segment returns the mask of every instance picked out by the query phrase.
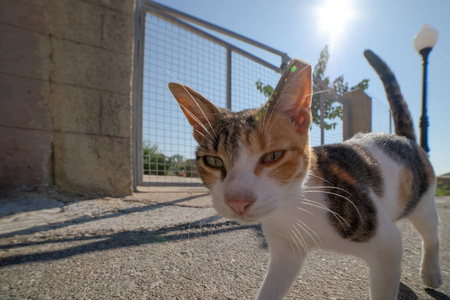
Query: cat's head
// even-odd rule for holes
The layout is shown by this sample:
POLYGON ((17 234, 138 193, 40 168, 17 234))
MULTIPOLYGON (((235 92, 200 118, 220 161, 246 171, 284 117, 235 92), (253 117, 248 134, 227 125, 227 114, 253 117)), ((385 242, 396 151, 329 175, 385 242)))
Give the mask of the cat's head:
POLYGON ((290 197, 297 192, 308 170, 310 149, 309 142, 309 130, 311 123, 311 114, 310 109, 312 85, 311 66, 299 60, 293 60, 284 73, 268 102, 260 109, 246 110, 236 113, 217 107, 198 93, 186 86, 170 82, 169 87, 194 131, 194 137, 199 145, 196 152, 198 171, 203 182, 210 189, 213 199, 213 205, 217 212, 224 217, 246 223, 255 223, 275 212, 290 197))

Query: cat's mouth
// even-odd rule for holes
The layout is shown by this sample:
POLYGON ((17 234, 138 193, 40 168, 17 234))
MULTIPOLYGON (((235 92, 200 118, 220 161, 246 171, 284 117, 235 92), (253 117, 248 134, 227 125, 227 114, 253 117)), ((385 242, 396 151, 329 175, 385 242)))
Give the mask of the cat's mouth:
POLYGON ((272 195, 256 195, 253 193, 245 193, 235 194, 232 196, 228 196, 224 193, 219 193, 215 194, 213 191, 213 206, 217 213, 223 217, 246 225, 257 224, 261 222, 264 219, 276 213, 281 203, 280 201, 276 201, 272 195))
POLYGON ((274 214, 276 210, 276 208, 271 208, 265 207, 265 209, 263 210, 256 208, 250 207, 248 210, 241 214, 235 213, 236 212, 231 212, 228 214, 223 216, 225 217, 236 221, 242 224, 248 225, 252 225, 260 223, 262 220, 274 214))

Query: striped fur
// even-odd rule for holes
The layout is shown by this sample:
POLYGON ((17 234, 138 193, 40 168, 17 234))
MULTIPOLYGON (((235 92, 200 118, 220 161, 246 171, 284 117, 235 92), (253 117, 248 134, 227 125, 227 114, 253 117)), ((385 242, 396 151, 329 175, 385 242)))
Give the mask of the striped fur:
POLYGON ((399 136, 403 136, 411 140, 416 141, 413 122, 407 104, 404 99, 395 76, 388 66, 374 53, 370 50, 365 50, 364 55, 368 61, 378 74, 383 83, 389 104, 393 115, 395 131, 395 134, 399 136))
POLYGON ((437 288, 442 282, 439 265, 439 244, 437 230, 437 213, 434 204, 435 174, 426 154, 416 143, 410 114, 394 76, 385 63, 369 50, 364 53, 382 79, 393 114, 397 135, 371 133, 358 135, 343 143, 311 148, 309 141, 311 118, 312 69, 310 65, 298 60, 293 60, 282 76, 273 94, 262 108, 233 112, 217 107, 189 87, 172 83, 169 87, 193 129, 194 137, 199 144, 196 153, 198 170, 201 178, 212 194, 213 206, 220 215, 246 224, 261 223, 269 248, 271 257, 268 272, 262 285, 257 299, 281 299, 297 275, 307 254, 314 248, 322 248, 354 255, 366 260, 371 270, 371 299, 396 299, 399 285, 402 248, 401 235, 393 221, 408 217, 424 240, 421 273, 424 284, 437 288))

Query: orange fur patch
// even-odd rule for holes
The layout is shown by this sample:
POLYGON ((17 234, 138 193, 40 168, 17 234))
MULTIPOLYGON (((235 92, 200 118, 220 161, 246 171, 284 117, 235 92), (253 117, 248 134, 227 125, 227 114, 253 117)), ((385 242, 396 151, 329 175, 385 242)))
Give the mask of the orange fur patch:
POLYGON ((425 170, 427 175, 427 177, 430 182, 434 182, 436 176, 432 166, 426 153, 419 145, 415 145, 418 149, 419 154, 425 166, 425 170))
POLYGON ((251 154, 260 156, 275 151, 286 151, 278 163, 263 165, 259 164, 255 167, 254 172, 259 177, 265 169, 269 171, 266 175, 283 184, 289 183, 292 178, 300 178, 305 176, 308 169, 309 161, 309 151, 310 153, 308 132, 301 134, 297 132, 292 122, 274 112, 273 116, 267 115, 249 136, 244 141, 251 154))
POLYGON ((352 186, 357 186, 358 184, 358 180, 356 179, 350 174, 345 170, 338 165, 336 164, 334 164, 330 166, 331 171, 338 175, 341 180, 352 186))
POLYGON ((410 200, 411 196, 413 177, 413 176, 412 172, 403 167, 400 170, 400 172, 399 177, 400 175, 399 184, 399 202, 400 204, 403 208, 407 206, 410 200))

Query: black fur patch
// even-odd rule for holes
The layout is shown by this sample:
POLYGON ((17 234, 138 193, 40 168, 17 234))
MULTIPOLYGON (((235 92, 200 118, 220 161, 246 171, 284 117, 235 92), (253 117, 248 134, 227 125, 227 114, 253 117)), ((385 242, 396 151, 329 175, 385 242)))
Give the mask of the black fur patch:
POLYGON ((350 239, 356 242, 363 242, 367 241, 375 234, 377 226, 377 212, 375 206, 370 197, 370 189, 379 194, 383 194, 383 181, 379 167, 367 152, 361 146, 350 143, 343 143, 312 148, 317 158, 316 165, 311 167, 318 177, 324 178, 323 184, 326 186, 335 187, 337 189, 329 188, 324 188, 328 208, 342 218, 336 216, 332 213, 328 213, 329 220, 338 233, 344 238, 350 239))

